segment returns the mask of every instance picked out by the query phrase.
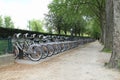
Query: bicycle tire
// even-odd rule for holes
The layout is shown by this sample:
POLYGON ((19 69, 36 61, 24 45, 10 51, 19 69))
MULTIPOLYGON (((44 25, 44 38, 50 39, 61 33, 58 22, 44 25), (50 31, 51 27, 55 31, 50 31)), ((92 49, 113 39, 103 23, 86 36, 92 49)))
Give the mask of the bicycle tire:
POLYGON ((57 44, 58 48, 58 53, 61 53, 62 49, 60 45, 60 44, 61 43, 57 44))
POLYGON ((43 59, 47 58, 48 54, 48 49, 46 45, 42 45, 41 48, 43 52, 42 59, 43 59))
POLYGON ((54 51, 55 49, 54 55, 58 54, 58 49, 57 44, 53 44, 54 51))
POLYGON ((54 50, 52 46, 52 45, 47 44, 49 45, 47 45, 48 51, 48 57, 50 57, 54 54, 54 50))
POLYGON ((19 53, 19 49, 15 44, 14 46, 13 44, 12 49, 15 59, 18 57, 19 53))
POLYGON ((29 59, 33 61, 40 61, 38 60, 42 59, 43 52, 42 51, 40 47, 36 46, 34 48, 33 46, 32 52, 34 53, 30 53, 28 56, 29 59))
POLYGON ((65 47, 64 43, 62 43, 60 44, 61 50, 61 52, 65 51, 65 47))

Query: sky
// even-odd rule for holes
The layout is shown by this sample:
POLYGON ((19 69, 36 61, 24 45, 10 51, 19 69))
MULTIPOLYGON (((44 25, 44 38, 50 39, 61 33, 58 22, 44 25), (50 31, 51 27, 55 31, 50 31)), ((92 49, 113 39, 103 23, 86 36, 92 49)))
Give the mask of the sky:
POLYGON ((16 27, 17 29, 17 27, 21 29, 27 29, 27 22, 32 19, 38 19, 43 20, 44 18, 44 14, 47 13, 48 13, 48 4, 52 2, 52 0, 0 0, 0 15, 4 16, 2 17, 6 16, 10 16, 16 27))

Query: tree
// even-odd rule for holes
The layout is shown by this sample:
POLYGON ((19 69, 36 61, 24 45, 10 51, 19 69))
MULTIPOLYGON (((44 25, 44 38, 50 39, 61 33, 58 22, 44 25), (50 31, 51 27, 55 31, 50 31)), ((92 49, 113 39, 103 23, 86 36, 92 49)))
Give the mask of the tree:
POLYGON ((28 24, 28 28, 33 31, 44 32, 43 27, 43 21, 38 20, 34 19, 33 20, 29 20, 28 24))
POLYGON ((0 27, 3 27, 3 20, 1 15, 0 18, 0 27))
POLYGON ((87 22, 86 32, 84 32, 93 38, 98 39, 99 41, 101 33, 100 25, 95 21, 98 21, 94 18, 92 19, 91 19, 88 21, 87 22))
POLYGON ((48 28, 52 27, 52 29, 53 29, 59 34, 61 34, 62 25, 63 17, 58 15, 53 12, 48 12, 50 13, 46 15, 47 26, 48 28))
POLYGON ((10 16, 5 16, 4 19, 4 27, 7 28, 14 28, 14 23, 12 21, 10 16))
POLYGON ((47 17, 47 21, 48 23, 46 24, 50 24, 53 29, 57 29, 56 30, 58 33, 59 34, 62 32, 60 31, 64 31, 65 34, 67 34, 67 32, 70 32, 70 29, 74 29, 74 33, 75 35, 80 34, 80 26, 81 28, 83 23, 81 22, 79 22, 83 20, 82 15, 81 9, 79 5, 80 2, 77 0, 73 0, 75 1, 71 0, 70 1, 68 0, 53 0, 53 1, 49 6, 49 10, 50 8, 49 14, 45 17, 47 17), (78 31, 75 31, 76 30, 78 31))
POLYGON ((107 19, 109 23, 110 24, 111 24, 110 28, 112 26, 113 27, 113 31, 111 36, 113 37, 112 47, 113 46, 112 50, 113 48, 111 58, 109 62, 109 66, 115 68, 120 68, 120 14, 119 16, 120 12, 120 1, 118 0, 107 0, 107 9, 110 8, 110 10, 108 10, 108 11, 110 15, 107 16, 110 16, 106 18, 109 18, 107 19), (112 19, 111 22, 109 19, 112 19), (111 10, 113 11, 110 11, 111 10))
POLYGON ((111 50, 112 50, 113 36, 112 37, 113 33, 113 4, 112 0, 106 0, 106 22, 105 33, 106 31, 105 38, 105 42, 104 46, 105 44, 104 48, 111 50), (108 33, 109 33, 109 34, 108 35, 108 33))

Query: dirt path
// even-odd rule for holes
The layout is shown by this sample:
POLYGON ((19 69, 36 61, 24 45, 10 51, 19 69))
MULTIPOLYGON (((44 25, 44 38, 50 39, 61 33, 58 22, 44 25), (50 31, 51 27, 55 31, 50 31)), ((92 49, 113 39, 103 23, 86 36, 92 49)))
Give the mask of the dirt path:
POLYGON ((0 80, 120 80, 120 72, 115 71, 117 70, 109 69, 104 67, 104 63, 108 61, 110 56, 110 54, 106 54, 99 51, 103 48, 102 47, 98 42, 95 42, 88 44, 84 46, 76 48, 72 50, 70 50, 53 58, 38 64, 32 64, 34 65, 28 64, 19 64, 17 63, 13 65, 1 68, 0 69, 0 80))

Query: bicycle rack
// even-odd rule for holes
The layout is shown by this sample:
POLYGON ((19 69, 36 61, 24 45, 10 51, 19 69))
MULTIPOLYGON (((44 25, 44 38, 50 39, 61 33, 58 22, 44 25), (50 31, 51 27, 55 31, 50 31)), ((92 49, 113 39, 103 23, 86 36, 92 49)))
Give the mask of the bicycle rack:
MULTIPOLYGON (((72 41, 68 40, 68 37, 67 40, 62 39, 63 37, 64 36, 60 37, 59 35, 58 39, 55 35, 55 37, 47 36, 43 36, 42 34, 42 39, 41 39, 41 35, 40 38, 38 36, 36 39, 36 35, 34 34, 33 33, 31 41, 29 36, 28 38, 26 34, 24 37, 21 37, 25 39, 24 41, 26 41, 26 39, 30 40, 30 42, 28 42, 29 45, 26 51, 27 52, 28 50, 28 53, 32 45, 32 47, 35 47, 37 44, 37 47, 40 47, 46 45, 47 47, 48 44, 51 45, 52 48, 54 44, 55 45, 58 46, 59 45, 58 49, 60 47, 61 47, 61 51, 58 51, 58 53, 71 49, 76 47, 82 44, 83 44, 94 41, 95 40, 90 38, 78 39, 77 40, 75 39, 76 40, 72 39, 72 41), (35 42, 35 38, 36 40, 37 38, 38 42, 36 44, 35 42), (42 44, 40 41, 39 43, 39 39, 43 41, 42 44), (63 46, 60 46, 61 44, 63 46), (60 39, 62 40, 59 40, 60 39)), ((24 55, 24 51, 20 49, 19 50, 20 55, 19 53, 18 57, 19 59, 23 59, 24 56, 22 55, 24 55)), ((20 41, 21 39, 22 38, 19 39, 20 41)), ((18 34, 17 37, 18 38, 18 34)), ((20 36, 20 33, 19 34, 20 36)))

